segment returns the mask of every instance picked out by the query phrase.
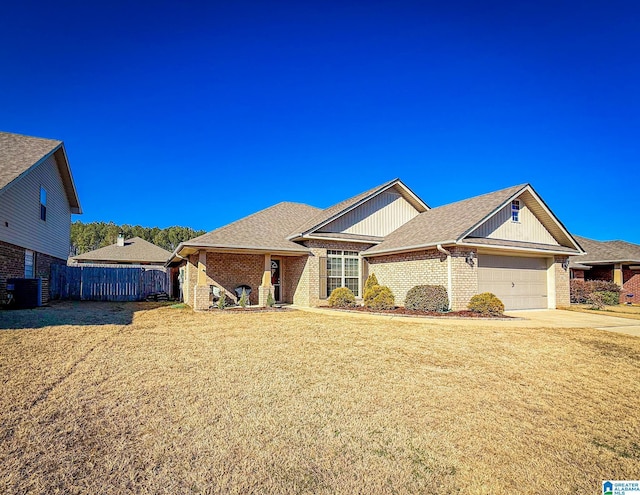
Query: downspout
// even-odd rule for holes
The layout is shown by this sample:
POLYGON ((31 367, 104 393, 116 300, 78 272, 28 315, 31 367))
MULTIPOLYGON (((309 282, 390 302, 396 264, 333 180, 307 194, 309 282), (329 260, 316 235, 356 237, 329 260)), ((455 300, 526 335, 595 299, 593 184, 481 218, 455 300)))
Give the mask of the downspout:
POLYGON ((448 283, 447 288, 449 303, 449 311, 452 307, 452 266, 451 255, 450 251, 444 249, 440 243, 436 245, 437 250, 448 256, 447 257, 447 274, 448 278, 447 283, 448 283))

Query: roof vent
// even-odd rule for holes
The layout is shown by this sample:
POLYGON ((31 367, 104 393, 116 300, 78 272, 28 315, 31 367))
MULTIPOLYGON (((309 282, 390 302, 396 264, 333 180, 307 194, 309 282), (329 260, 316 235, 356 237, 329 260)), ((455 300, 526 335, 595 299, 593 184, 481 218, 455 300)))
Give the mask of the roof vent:
POLYGON ((121 232, 118 234, 117 241, 117 246, 122 247, 123 247, 125 243, 124 234, 125 233, 121 232))

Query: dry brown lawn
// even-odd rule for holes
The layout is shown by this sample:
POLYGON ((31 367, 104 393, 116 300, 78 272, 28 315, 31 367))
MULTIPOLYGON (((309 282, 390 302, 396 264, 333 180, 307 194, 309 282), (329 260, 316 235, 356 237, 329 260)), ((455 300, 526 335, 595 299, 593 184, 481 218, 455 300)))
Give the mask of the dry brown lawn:
POLYGON ((351 318, 293 311, 278 313, 198 313, 156 304, 62 304, 50 309, 0 313, 0 375, 3 381, 0 399, 0 494, 99 493, 103 494, 296 493, 599 494, 602 479, 637 479, 640 475, 640 338, 592 330, 560 329, 514 329, 504 322, 474 327, 438 320, 383 320, 371 317, 351 318))

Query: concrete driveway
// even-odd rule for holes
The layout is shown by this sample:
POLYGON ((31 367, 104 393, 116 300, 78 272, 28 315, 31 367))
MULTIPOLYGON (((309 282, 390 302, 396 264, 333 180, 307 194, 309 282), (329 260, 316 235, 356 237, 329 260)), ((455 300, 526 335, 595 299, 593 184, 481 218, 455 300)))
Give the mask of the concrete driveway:
POLYGON ((523 323, 537 327, 558 328, 591 328, 615 332, 640 337, 640 320, 629 319, 603 314, 591 314, 562 310, 529 310, 525 311, 511 311, 505 312, 505 314, 522 319, 517 326, 521 326, 523 323))

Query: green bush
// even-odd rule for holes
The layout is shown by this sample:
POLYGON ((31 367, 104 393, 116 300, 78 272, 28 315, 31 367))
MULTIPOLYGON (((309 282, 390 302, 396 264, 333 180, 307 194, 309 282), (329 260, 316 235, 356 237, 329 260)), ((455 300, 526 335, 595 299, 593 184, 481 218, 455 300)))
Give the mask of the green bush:
POLYGON ((267 296, 266 303, 267 308, 268 307, 273 307, 275 304, 275 300, 273 295, 271 291, 270 290, 267 296))
POLYGON ((503 314, 504 310, 504 305, 498 297, 491 293, 485 292, 472 297, 468 305, 468 309, 473 312, 485 315, 499 316, 503 314))
POLYGON ((226 294, 224 290, 225 289, 221 289, 219 298, 217 304, 218 309, 223 310, 225 309, 226 305, 226 294))
POLYGON ((591 309, 599 310, 604 309, 605 305, 604 296, 605 292, 593 292, 587 296, 586 302, 591 305, 591 309))
POLYGON ((355 306, 355 297, 353 293, 349 288, 344 287, 340 287, 333 290, 328 300, 330 306, 340 308, 346 308, 355 306))
POLYGON ((379 284, 376 276, 373 272, 371 275, 369 275, 365 283, 364 287, 364 291, 365 297, 368 290, 374 286, 380 285, 379 284))
POLYGON ((620 292, 604 291, 599 291, 595 294, 600 294, 602 298, 604 304, 610 306, 614 306, 619 305, 620 296, 620 292))
POLYGON ((389 287, 378 285, 373 285, 365 292, 364 303, 365 307, 378 310, 393 309, 395 308, 395 299, 393 294, 389 287))
POLYGON ((247 294, 245 289, 243 289, 241 295, 241 296, 238 302, 238 305, 243 308, 246 308, 249 303, 249 298, 247 294))
POLYGON ((448 311, 449 305, 449 301, 447 291, 443 286, 433 285, 418 285, 409 290, 405 299, 405 308, 410 310, 423 311, 431 311, 444 312, 448 311))

